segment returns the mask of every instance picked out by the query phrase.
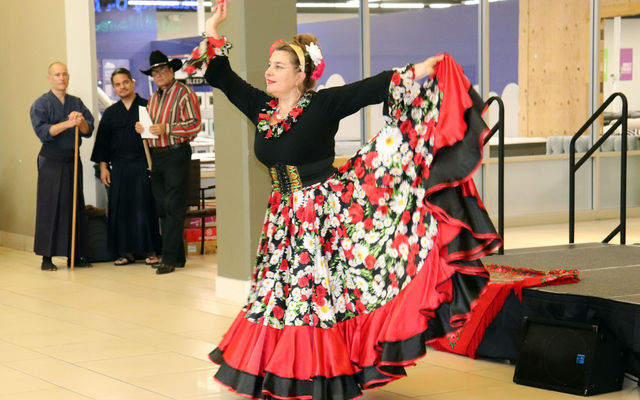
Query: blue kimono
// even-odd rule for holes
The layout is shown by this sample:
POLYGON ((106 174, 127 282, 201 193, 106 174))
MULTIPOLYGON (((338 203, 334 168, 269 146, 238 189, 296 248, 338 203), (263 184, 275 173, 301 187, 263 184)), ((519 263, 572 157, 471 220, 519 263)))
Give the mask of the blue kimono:
MULTIPOLYGON (((95 120, 80 98, 66 94, 64 104, 50 91, 37 99, 30 108, 30 117, 34 131, 42 143, 37 162, 38 172, 37 202, 34 253, 44 256, 70 256, 72 212, 75 128, 68 129, 56 136, 50 136, 49 131, 51 126, 68 119, 68 115, 73 111, 81 112, 90 128, 87 134, 80 133, 81 137, 91 137, 95 120)), ((84 213, 84 200, 82 187, 82 164, 78 164, 78 187, 76 221, 76 256, 88 256, 88 231, 86 217, 84 213)))

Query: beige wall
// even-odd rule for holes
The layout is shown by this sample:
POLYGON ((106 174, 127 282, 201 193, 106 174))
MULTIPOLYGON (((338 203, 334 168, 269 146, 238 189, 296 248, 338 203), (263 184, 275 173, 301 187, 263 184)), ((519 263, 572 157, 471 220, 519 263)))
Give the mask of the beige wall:
MULTIPOLYGON (((97 108, 95 100, 95 44, 93 10, 93 3, 85 0, 26 0, 21 2, 0 1, 0 12, 3 22, 0 26, 0 54, 5 55, 6 61, 3 65, 0 76, 0 83, 5 95, 0 101, 0 134, 3 142, 0 148, 0 245, 19 249, 32 250, 35 224, 36 191, 37 179, 36 159, 41 145, 31 126, 28 110, 36 98, 49 90, 49 85, 46 79, 47 67, 53 60, 67 63, 71 75, 69 93, 79 96, 90 110, 97 116, 97 108), (69 30, 67 21, 74 21, 69 30)), ((83 141, 81 155, 84 162, 85 199, 89 205, 95 198, 95 188, 89 156, 93 140, 83 141)))
MULTIPOLYGON (((231 281, 224 281, 221 277, 242 281, 249 279, 252 271, 261 227, 263 223, 270 187, 270 179, 266 168, 257 161, 253 151, 253 140, 255 128, 237 109, 230 104, 222 92, 214 89, 216 157, 216 175, 218 219, 218 277, 216 283, 218 296, 234 298, 233 293, 225 294, 222 290, 237 291, 231 281)), ((278 38, 289 40, 296 32, 295 0, 271 0, 267 2, 251 0, 235 0, 228 19, 220 28, 220 32, 228 37, 233 43, 230 60, 235 71, 255 86, 264 90, 264 71, 268 58, 268 47, 278 38)))
POLYGON ((3 233, 0 244, 21 247, 18 243, 22 237, 28 242, 34 231, 37 174, 36 167, 36 159, 40 144, 31 127, 29 116, 29 109, 33 101, 48 89, 46 78, 47 67, 52 60, 66 60, 65 0, 26 0, 21 2, 7 1, 0 2, 0 13, 3 22, 0 26, 0 52, 5 58, 0 76, 0 82, 4 95, 0 101, 0 135, 2 143, 0 147, 0 229, 3 233))

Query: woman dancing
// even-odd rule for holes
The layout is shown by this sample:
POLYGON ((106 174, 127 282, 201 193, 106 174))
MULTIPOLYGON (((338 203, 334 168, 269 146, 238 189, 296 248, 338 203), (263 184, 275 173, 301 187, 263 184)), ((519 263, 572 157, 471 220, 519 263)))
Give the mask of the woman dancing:
POLYGON ((231 69, 227 55, 232 45, 218 31, 218 25, 226 19, 228 4, 222 0, 206 23, 206 37, 187 62, 185 72, 206 68, 205 78, 212 86, 221 89, 231 102, 256 125, 254 150, 258 159, 270 169, 272 185, 248 301, 210 358, 221 366, 215 379, 242 396, 259 399, 352 399, 361 396, 361 390, 380 386, 406 375, 403 369, 425 354, 425 345, 457 329, 467 320, 489 275, 478 259, 498 247, 501 242, 475 190, 471 175, 480 164, 482 139, 487 131, 479 113, 481 102, 455 61, 446 54, 346 85, 317 91, 313 89, 324 68, 322 53, 314 35, 296 35, 291 42, 278 41, 271 47, 265 76, 266 92, 251 86, 231 69), (334 139, 340 120, 368 105, 385 101, 385 127, 337 171, 334 167, 334 139), (417 82, 431 75, 423 86, 417 82))

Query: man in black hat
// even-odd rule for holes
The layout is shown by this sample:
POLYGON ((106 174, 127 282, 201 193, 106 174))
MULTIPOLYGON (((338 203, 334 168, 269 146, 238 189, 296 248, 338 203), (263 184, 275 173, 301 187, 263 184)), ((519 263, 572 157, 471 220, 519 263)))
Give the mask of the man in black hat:
MULTIPOLYGON (((199 104, 195 92, 184 84, 175 80, 174 73, 182 67, 182 61, 175 59, 170 61, 166 55, 159 51, 153 51, 150 56, 150 68, 140 71, 151 76, 158 88, 150 97, 147 107, 153 125, 148 129, 156 138, 147 140, 151 151, 152 165, 151 182, 158 215, 161 219, 162 245, 163 252, 162 261, 157 267, 156 274, 172 273, 176 268, 184 267, 185 257, 182 231, 186 214, 186 198, 191 152, 190 141, 194 139, 201 130, 201 120, 199 104)), ((139 121, 134 127, 138 133, 144 133, 144 128, 139 121)))

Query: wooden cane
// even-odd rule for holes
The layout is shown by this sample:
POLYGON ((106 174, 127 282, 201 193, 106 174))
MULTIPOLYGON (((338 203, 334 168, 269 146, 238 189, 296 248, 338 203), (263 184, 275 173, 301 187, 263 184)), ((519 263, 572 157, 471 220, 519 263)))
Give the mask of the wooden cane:
POLYGON ((142 139, 145 153, 148 165, 148 170, 151 171, 152 169, 152 161, 151 159, 149 147, 147 142, 146 139, 142 139))
POLYGON ((76 125, 75 132, 74 162, 73 190, 72 211, 72 222, 71 245, 71 252, 70 265, 72 270, 74 269, 75 261, 75 247, 76 225, 77 199, 77 192, 78 188, 77 182, 78 178, 79 140, 79 130, 76 125))

